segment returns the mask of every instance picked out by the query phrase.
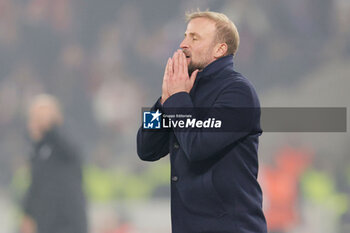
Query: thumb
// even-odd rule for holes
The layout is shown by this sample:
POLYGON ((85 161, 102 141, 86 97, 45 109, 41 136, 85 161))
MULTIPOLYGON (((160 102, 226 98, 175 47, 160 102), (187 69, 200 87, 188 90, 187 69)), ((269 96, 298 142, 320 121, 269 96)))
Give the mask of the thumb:
POLYGON ((196 70, 192 72, 190 79, 192 84, 193 85, 196 79, 196 77, 199 71, 197 68, 196 70))

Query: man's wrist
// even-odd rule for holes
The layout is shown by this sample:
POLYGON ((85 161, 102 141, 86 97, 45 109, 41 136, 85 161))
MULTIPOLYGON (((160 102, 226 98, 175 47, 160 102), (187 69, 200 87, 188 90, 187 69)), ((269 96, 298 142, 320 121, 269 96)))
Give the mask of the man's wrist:
POLYGON ((165 108, 180 108, 187 107, 186 102, 188 102, 188 99, 191 100, 189 93, 182 91, 183 92, 178 92, 172 95, 163 103, 162 107, 165 112, 165 108))
POLYGON ((161 96, 160 100, 160 104, 163 105, 166 100, 167 98, 168 100, 169 96, 161 96))
POLYGON ((190 93, 185 89, 179 89, 172 91, 171 95, 169 92, 170 96, 171 96, 177 93, 184 92, 190 93))

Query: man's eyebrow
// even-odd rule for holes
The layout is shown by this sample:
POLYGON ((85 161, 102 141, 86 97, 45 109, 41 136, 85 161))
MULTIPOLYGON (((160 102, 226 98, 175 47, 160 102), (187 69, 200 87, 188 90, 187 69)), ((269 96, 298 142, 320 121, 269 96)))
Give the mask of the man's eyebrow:
MULTIPOLYGON (((198 33, 194 32, 190 32, 189 34, 188 32, 188 35, 193 37, 194 36, 200 37, 200 35, 198 33)), ((185 37, 187 35, 186 31, 184 34, 185 37)))

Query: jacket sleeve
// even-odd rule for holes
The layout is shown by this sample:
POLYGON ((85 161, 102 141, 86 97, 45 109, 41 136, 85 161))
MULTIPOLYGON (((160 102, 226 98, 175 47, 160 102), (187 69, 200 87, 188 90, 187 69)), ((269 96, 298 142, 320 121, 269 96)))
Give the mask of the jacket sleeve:
MULTIPOLYGON (((141 160, 150 161, 154 161, 158 160, 163 157, 169 153, 169 131, 157 130, 144 130, 142 126, 138 129, 137 138, 137 154, 141 160)), ((156 111, 157 109, 162 110, 162 107, 160 103, 160 98, 156 103, 151 109, 151 111, 156 111)))
POLYGON ((33 194, 33 189, 32 185, 30 185, 24 197, 23 204, 23 209, 24 213, 32 217, 35 217, 35 210, 36 206, 40 205, 40 203, 38 203, 34 195, 33 194))
MULTIPOLYGON (((209 130, 204 128, 193 128, 189 127, 179 130, 174 130, 174 133, 181 147, 189 160, 192 162, 204 160, 212 157, 216 155, 227 147, 243 138, 252 132, 254 125, 258 123, 260 115, 260 108, 258 104, 259 117, 252 113, 253 111, 240 111, 244 108, 257 109, 256 103, 257 99, 253 94, 251 88, 247 84, 244 83, 240 84, 232 84, 226 87, 220 94, 212 107, 219 110, 222 109, 230 109, 230 111, 226 111, 222 114, 231 114, 224 118, 229 120, 230 127, 235 130, 225 130, 225 129, 209 132, 209 130)), ((189 109, 195 116, 195 110, 190 95, 185 92, 179 92, 168 98, 163 105, 163 112, 167 113, 169 109, 184 108, 189 109)))
MULTIPOLYGON (((45 193, 45 185, 43 185, 43 181, 46 177, 45 176, 39 177, 34 177, 34 173, 31 173, 31 181, 29 186, 24 196, 24 198, 22 202, 23 210, 26 215, 30 216, 35 219, 38 215, 43 204, 43 199, 42 201, 43 195, 41 194, 45 193)), ((33 169, 33 164, 31 164, 31 169, 33 169)))

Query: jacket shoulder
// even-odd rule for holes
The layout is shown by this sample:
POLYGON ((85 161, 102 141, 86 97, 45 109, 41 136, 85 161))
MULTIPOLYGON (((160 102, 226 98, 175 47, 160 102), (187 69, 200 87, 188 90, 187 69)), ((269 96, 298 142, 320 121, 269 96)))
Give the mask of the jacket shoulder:
POLYGON ((223 71, 218 74, 218 75, 222 81, 221 83, 222 87, 221 93, 230 92, 238 92, 250 100, 250 104, 254 106, 260 106, 259 99, 254 86, 253 85, 249 80, 240 73, 235 71, 232 69, 224 69, 223 71))

